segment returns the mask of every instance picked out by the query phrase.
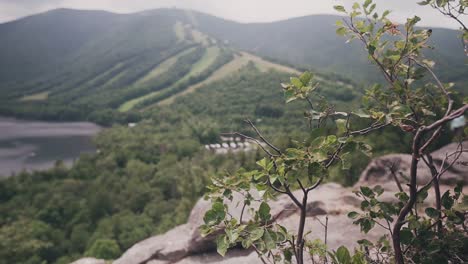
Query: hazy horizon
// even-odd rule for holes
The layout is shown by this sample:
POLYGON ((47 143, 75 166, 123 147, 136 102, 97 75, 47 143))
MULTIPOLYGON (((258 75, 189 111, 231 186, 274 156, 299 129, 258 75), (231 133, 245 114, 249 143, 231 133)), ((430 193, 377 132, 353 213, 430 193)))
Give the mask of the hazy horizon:
MULTIPOLYGON (((99 10, 117 13, 134 13, 162 8, 176 8, 193 10, 235 21, 244 23, 261 22, 273 22, 302 16, 323 14, 340 15, 332 9, 334 5, 341 4, 349 6, 356 1, 346 0, 328 0, 316 3, 306 0, 296 0, 280 1, 258 0, 251 2, 244 0, 239 0, 234 3, 220 0, 160 0, 156 1, 140 0, 122 0, 117 2, 110 0, 0 0, 0 23, 10 22, 24 17, 61 8, 66 8, 80 10, 99 10)), ((405 22, 405 18, 417 15, 422 18, 421 26, 442 27, 456 29, 459 25, 450 19, 444 17, 435 10, 429 7, 418 6, 417 1, 397 0, 389 2, 384 0, 375 0, 380 10, 388 9, 393 11, 390 18, 399 23, 405 22)))

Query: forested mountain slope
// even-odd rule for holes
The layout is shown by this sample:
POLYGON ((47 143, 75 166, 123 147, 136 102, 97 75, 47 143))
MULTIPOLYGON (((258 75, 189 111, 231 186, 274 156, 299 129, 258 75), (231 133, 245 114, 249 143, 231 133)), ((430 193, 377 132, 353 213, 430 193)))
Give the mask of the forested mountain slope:
MULTIPOLYGON (((306 67, 324 67, 323 71, 354 64, 351 60, 362 61, 347 72, 336 71, 331 74, 319 74, 315 80, 320 83, 315 100, 319 101, 321 96, 327 97, 337 110, 347 110, 358 101, 361 90, 359 85, 338 74, 366 74, 365 55, 353 49, 348 52, 334 36, 334 20, 338 17, 314 16, 269 24, 239 24, 199 13, 164 9, 127 15, 84 11, 58 10, 0 25, 0 113, 35 118, 62 119, 89 119, 113 126, 97 136, 95 140, 98 153, 81 157, 71 169, 60 164, 48 171, 20 174, 0 182, 0 263, 45 263, 66 264, 84 255, 113 259, 140 240, 166 231, 178 224, 184 223, 195 201, 203 195, 207 183, 211 177, 224 175, 240 168, 254 169, 262 154, 257 150, 231 152, 221 155, 206 149, 206 145, 223 143, 219 134, 237 131, 250 136, 255 134, 242 122, 247 118, 252 119, 265 136, 282 149, 294 146, 298 138, 314 138, 304 117, 305 104, 285 105, 281 84, 297 73, 296 68, 263 59, 254 53, 306 67), (134 126, 115 124, 139 120, 134 126), (319 32, 317 25, 331 27, 319 32)), ((407 152, 409 147, 408 137, 402 137, 399 128, 374 134, 368 138, 375 155, 391 152, 407 152)), ((352 169, 342 172, 340 163, 331 173, 329 180, 351 185, 368 161, 368 156, 352 156, 352 169)), ((454 31, 442 30, 451 54, 441 56, 459 59, 454 31)))
MULTIPOLYGON (((347 80, 339 76, 352 77, 355 83, 364 83, 375 81, 375 70, 368 62, 358 43, 345 44, 335 33, 335 21, 341 17, 326 15, 310 16, 271 23, 241 24, 197 12, 174 9, 161 9, 125 15, 98 11, 84 11, 60 9, 0 25, 0 114, 40 119, 67 120, 81 120, 86 119, 105 124, 117 121, 135 121, 141 112, 152 107, 156 104, 172 102, 174 98, 204 84, 208 81, 226 77, 246 63, 245 58, 255 58, 251 54, 257 54, 268 59, 302 69, 312 69, 317 72, 334 72, 329 80, 347 80), (241 53, 242 49, 251 53, 241 53)), ((438 51, 437 62, 444 78, 457 82, 461 88, 468 78, 464 72, 464 55, 455 30, 434 29, 433 42, 438 51)))
MULTIPOLYGON (((196 13, 195 17, 199 28, 205 32, 220 39, 229 41, 233 46, 270 58, 275 59, 295 65, 310 67, 320 71, 331 71, 344 76, 352 78, 356 81, 378 81, 375 69, 368 61, 360 43, 355 42, 345 43, 345 39, 335 34, 336 26, 336 21, 343 19, 339 16, 329 15, 315 15, 296 18, 270 23, 264 23, 242 24, 202 14, 196 13)), ((426 54, 435 59, 439 63, 438 70, 444 73, 443 78, 449 80, 467 82, 468 78, 461 67, 466 63, 459 31, 434 27, 430 43, 437 51, 426 54)))
MULTIPOLYGON (((249 135, 253 134, 242 120, 249 118, 255 121, 260 129, 277 144, 282 147, 291 146, 293 138, 298 137, 299 128, 304 128, 303 104, 285 106, 282 89, 279 84, 288 80, 290 74, 260 69, 253 63, 248 63, 231 75, 196 89, 188 96, 180 96, 168 105, 156 105, 145 112, 147 118, 133 127, 117 125, 98 135, 95 141, 99 154, 82 156, 72 168, 68 169, 60 165, 50 171, 25 173, 0 181, 0 264, 15 263, 49 263, 66 264, 85 255, 101 257, 102 245, 110 258, 116 258, 135 243, 150 236, 162 233, 178 224, 185 222, 194 203, 202 195, 211 175, 221 175, 227 171, 236 171, 239 167, 254 168, 256 159, 263 154, 259 151, 243 151, 220 155, 205 149, 204 145, 222 143, 219 135, 224 132, 239 131, 249 135)), ((332 82, 323 82, 319 90, 342 109, 357 99, 356 93, 349 87, 338 85, 332 82), (348 94, 346 99, 338 99, 334 94, 348 94)))

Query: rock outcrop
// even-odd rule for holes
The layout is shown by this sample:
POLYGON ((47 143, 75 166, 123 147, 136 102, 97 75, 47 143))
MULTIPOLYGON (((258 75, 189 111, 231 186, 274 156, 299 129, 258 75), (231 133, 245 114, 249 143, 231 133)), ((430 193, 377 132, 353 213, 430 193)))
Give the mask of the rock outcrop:
MULTIPOLYGON (((406 185, 410 172, 412 156, 407 154, 390 154, 374 159, 363 172, 358 183, 360 185, 366 184, 371 185, 395 184, 394 176, 396 176, 402 185, 406 185)), ((456 157, 458 157, 457 161, 445 172, 440 181, 441 184, 453 185, 459 182, 468 183, 468 167, 466 163, 468 160, 468 152, 461 152, 460 155, 451 155, 454 153, 459 152, 463 149, 468 151, 468 141, 464 141, 462 145, 455 143, 450 144, 430 154, 437 168, 442 166, 446 167, 453 162, 456 157)), ((430 170, 422 160, 418 164, 418 184, 423 184, 427 182, 432 178, 430 170)))
POLYGON ((78 260, 70 264, 106 264, 109 263, 104 260, 97 259, 93 258, 85 258, 78 260))
MULTIPOLYGON (((255 253, 238 250, 230 253, 227 258, 222 259, 217 255, 214 242, 214 236, 208 237, 202 237, 198 229, 203 223, 204 213, 212 207, 208 201, 201 199, 193 209, 187 224, 177 227, 163 235, 153 237, 136 244, 126 252, 113 264, 135 264, 200 263, 210 261, 214 263, 261 263, 255 253)), ((360 233, 359 227, 352 225, 352 221, 347 217, 347 213, 358 208, 360 201, 347 189, 335 183, 329 183, 321 186, 315 190, 308 203, 307 222, 306 229, 313 231, 309 236, 310 240, 317 238, 324 239, 325 231, 322 225, 328 215, 328 246, 333 249, 343 245, 353 248, 358 245, 354 241, 364 238, 376 240, 383 232, 372 232, 366 236, 360 233)), ((281 196, 271 203, 271 213, 278 223, 293 231, 299 222, 299 214, 297 209, 287 196, 281 196)), ((233 216, 240 216, 241 207, 232 206, 229 210, 233 216)), ((294 191, 295 196, 301 199, 302 191, 294 191)), ((235 197, 236 201, 241 197, 235 197)), ((238 204, 235 201, 231 204, 238 204)))
MULTIPOLYGON (((392 172, 388 167, 393 166, 393 171, 397 176, 404 188, 406 181, 405 177, 408 173, 411 156, 402 154, 394 154, 381 157, 373 160, 363 172, 359 181, 354 188, 346 188, 334 183, 323 184, 311 193, 308 204, 306 230, 311 231, 307 238, 312 239, 318 238, 323 240, 325 233, 323 222, 328 216, 328 224, 327 241, 330 249, 335 249, 342 245, 351 248, 357 247, 356 241, 364 238, 374 241, 384 234, 386 230, 376 227, 367 234, 361 233, 359 226, 353 225, 351 220, 346 216, 349 211, 358 211, 360 206, 360 200, 351 192, 362 185, 381 185, 389 192, 383 195, 383 199, 394 200, 393 193, 399 191, 392 172)), ((237 263, 262 263, 255 252, 237 249, 230 251, 225 258, 220 257, 216 252, 214 241, 215 236, 202 237, 198 229, 203 223, 203 217, 206 211, 211 209, 210 202, 200 199, 193 209, 187 223, 173 229, 165 234, 149 238, 136 244, 124 253, 114 264, 169 264, 222 263, 226 264, 237 263)), ((272 216, 280 224, 294 232, 299 222, 299 215, 297 209, 288 196, 282 195, 270 203, 272 216)), ((441 180, 441 189, 446 190, 456 181, 468 181, 468 169, 461 163, 457 163, 441 180)), ((456 144, 451 144, 431 154, 439 167, 445 158, 458 148, 456 144)), ((426 168, 424 164, 420 164, 420 182, 427 182, 431 177, 430 171, 426 168)), ((229 208, 230 214, 239 217, 241 210, 240 206, 235 206, 241 198, 235 197, 231 207, 229 208)), ((468 155, 464 152, 459 160, 468 162, 468 155)), ((303 192, 299 190, 294 192, 297 197, 301 198, 303 192)), ((429 201, 433 201, 433 194, 429 193, 429 201)), ((77 262, 73 264, 85 264, 88 262, 77 262)), ((98 262, 89 262, 91 263, 102 264, 98 262)))

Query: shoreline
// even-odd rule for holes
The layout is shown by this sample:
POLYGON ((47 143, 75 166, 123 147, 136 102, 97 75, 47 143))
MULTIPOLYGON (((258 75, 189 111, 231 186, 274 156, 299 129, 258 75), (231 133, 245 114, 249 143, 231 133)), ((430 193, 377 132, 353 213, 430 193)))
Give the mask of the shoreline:
POLYGON ((87 122, 49 122, 33 120, 24 120, 0 116, 0 179, 4 179, 13 176, 17 175, 24 171, 30 172, 46 170, 54 167, 56 161, 63 161, 67 167, 72 166, 74 162, 84 153, 93 153, 97 150, 92 141, 93 137, 97 135, 103 128, 93 123, 87 122))

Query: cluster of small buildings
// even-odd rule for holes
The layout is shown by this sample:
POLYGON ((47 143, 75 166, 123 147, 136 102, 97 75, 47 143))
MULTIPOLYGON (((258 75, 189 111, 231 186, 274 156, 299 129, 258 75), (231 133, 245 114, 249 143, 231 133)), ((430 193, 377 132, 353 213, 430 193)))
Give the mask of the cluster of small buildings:
POLYGON ((256 150, 257 147, 255 143, 248 142, 244 139, 240 137, 221 137, 221 142, 223 143, 218 143, 205 145, 205 149, 211 151, 212 151, 217 154, 226 154, 230 152, 238 152, 242 151, 245 152, 253 150, 256 150))

